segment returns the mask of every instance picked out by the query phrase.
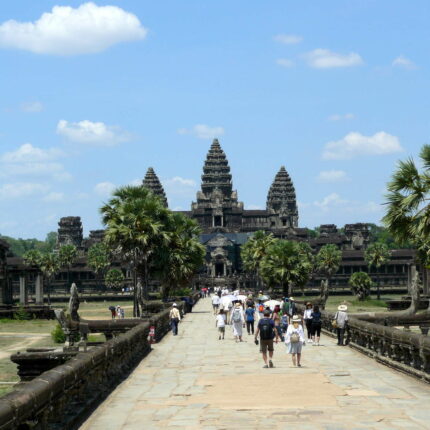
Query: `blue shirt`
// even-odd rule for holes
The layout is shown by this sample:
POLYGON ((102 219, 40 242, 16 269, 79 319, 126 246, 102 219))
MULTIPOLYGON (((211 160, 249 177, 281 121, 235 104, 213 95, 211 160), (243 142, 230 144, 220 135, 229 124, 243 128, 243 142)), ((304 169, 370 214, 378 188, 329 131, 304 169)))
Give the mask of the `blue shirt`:
POLYGON ((246 316, 246 321, 250 322, 254 321, 254 317, 255 309, 253 308, 247 308, 245 312, 246 316))

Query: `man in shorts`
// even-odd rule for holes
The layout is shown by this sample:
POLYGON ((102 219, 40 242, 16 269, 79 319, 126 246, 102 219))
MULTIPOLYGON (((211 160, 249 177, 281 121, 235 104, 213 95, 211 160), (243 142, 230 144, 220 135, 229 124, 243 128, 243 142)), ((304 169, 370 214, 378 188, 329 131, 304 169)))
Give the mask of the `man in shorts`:
POLYGON ((255 343, 258 344, 258 335, 260 335, 260 352, 262 353, 264 364, 263 368, 274 367, 272 362, 274 349, 273 342, 275 336, 274 325, 274 321, 270 317, 270 311, 266 310, 264 313, 264 317, 260 319, 255 334, 255 343), (269 355, 269 361, 268 359, 267 355, 269 355))

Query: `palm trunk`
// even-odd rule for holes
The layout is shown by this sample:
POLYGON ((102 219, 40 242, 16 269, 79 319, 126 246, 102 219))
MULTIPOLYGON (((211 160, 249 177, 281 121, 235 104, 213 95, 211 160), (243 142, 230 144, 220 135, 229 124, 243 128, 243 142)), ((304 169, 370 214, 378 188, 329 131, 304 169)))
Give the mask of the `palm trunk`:
POLYGON ((145 258, 144 263, 144 281, 145 283, 143 292, 143 296, 146 301, 149 300, 149 280, 148 267, 148 263, 147 258, 145 258))
POLYGON ((138 303, 137 294, 137 281, 136 270, 136 266, 134 266, 133 271, 133 316, 135 317, 139 317, 140 315, 139 307, 138 303))
POLYGON ((47 278, 47 290, 48 306, 52 305, 51 304, 50 295, 50 287, 51 281, 50 283, 50 278, 47 278))

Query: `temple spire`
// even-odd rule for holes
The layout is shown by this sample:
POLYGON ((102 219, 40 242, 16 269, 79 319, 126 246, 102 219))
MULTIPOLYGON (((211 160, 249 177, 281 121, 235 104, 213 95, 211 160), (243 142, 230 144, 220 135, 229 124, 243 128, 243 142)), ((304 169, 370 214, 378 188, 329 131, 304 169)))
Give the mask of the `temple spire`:
POLYGON ((147 188, 155 195, 159 197, 165 207, 168 207, 168 204, 165 192, 161 183, 153 168, 149 167, 146 173, 145 177, 142 182, 142 185, 147 188))

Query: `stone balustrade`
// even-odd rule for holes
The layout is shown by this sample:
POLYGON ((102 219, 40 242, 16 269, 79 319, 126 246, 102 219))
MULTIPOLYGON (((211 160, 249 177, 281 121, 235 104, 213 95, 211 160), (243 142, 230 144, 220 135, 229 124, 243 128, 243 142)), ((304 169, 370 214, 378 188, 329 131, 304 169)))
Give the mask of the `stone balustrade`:
MULTIPOLYGON (((102 401, 118 383, 122 381, 130 372, 152 349, 148 338, 150 327, 155 326, 155 338, 158 342, 170 330, 169 310, 165 310, 153 316, 147 321, 140 324, 102 344, 91 348, 86 352, 80 352, 65 363, 43 373, 29 382, 21 383, 17 385, 14 391, 0 398, 0 430, 21 430, 32 429, 37 430, 64 429, 64 430, 77 428, 98 403, 102 401)), ((180 301, 177 306, 182 310, 184 305, 180 301)))

